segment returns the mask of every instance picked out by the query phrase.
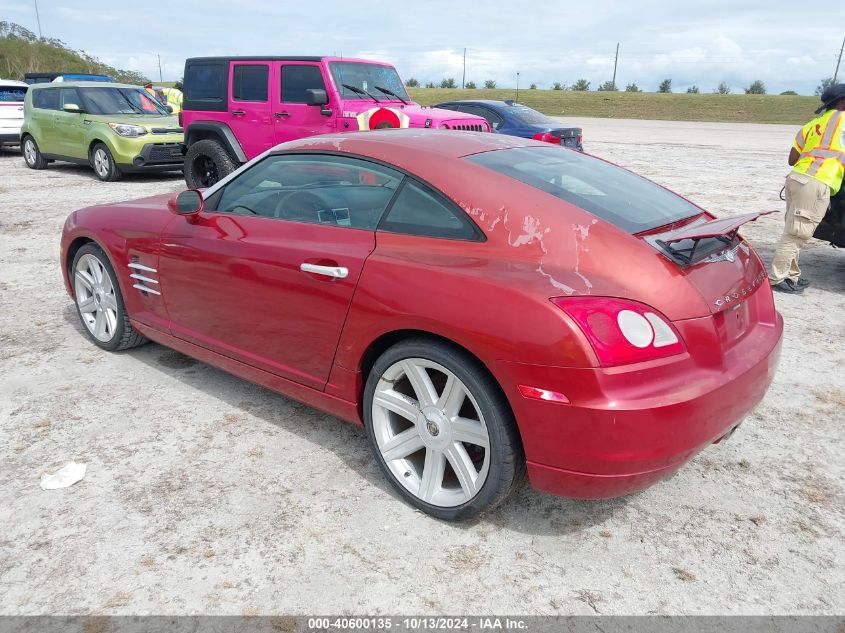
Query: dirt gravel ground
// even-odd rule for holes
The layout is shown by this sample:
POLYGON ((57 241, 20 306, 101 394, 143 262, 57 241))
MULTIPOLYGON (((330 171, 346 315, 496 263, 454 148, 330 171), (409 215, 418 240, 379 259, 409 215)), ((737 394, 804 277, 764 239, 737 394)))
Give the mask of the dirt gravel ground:
MULTIPOLYGON (((104 353, 86 340, 61 282, 57 244, 65 216, 74 208, 180 189, 178 176, 135 177, 101 184, 88 169, 56 164, 41 173, 26 169, 20 156, 6 148, 0 155, 0 614, 309 614, 313 613, 712 614, 842 614, 845 610, 845 472, 843 458, 845 386, 842 336, 845 310, 845 253, 814 241, 805 250, 801 264, 814 285, 802 297, 776 296, 787 323, 782 363, 771 392, 729 442, 708 448, 672 478, 641 493, 613 501, 577 502, 536 493, 526 486, 508 504, 476 522, 450 526, 413 511, 392 493, 371 459, 361 430, 155 344, 118 354, 104 353), (86 479, 67 490, 41 491, 39 478, 72 460, 88 463, 86 479)), ((584 126, 587 150, 639 171, 723 215, 783 206, 778 198, 794 128, 786 126, 568 119, 584 126)), ((751 224, 745 233, 767 261, 782 226, 782 214, 751 224)))

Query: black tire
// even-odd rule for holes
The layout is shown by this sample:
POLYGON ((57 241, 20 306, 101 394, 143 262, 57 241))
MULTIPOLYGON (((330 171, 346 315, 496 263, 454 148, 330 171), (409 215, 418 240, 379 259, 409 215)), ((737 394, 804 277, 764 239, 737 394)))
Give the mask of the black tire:
POLYGON ((187 185, 191 189, 199 189, 209 187, 233 172, 237 167, 235 160, 219 142, 211 139, 204 139, 190 145, 186 154, 184 168, 184 174, 187 185))
POLYGON ((98 179, 108 182, 119 180, 122 174, 114 160, 112 154, 104 143, 100 142, 92 146, 89 157, 89 161, 98 179))
POLYGON ((364 391, 363 406, 366 433, 371 450, 382 472, 400 496, 411 505, 428 514, 442 520, 457 521, 470 519, 499 505, 520 486, 525 476, 526 466, 522 443, 512 411, 498 384, 481 363, 464 351, 438 340, 422 338, 414 338, 398 343, 383 353, 374 364, 368 376, 364 391), (452 372, 465 384, 483 414, 489 438, 490 456, 487 478, 477 493, 462 505, 447 507, 427 503, 407 489, 389 469, 379 449, 373 426, 373 403, 376 387, 383 373, 400 360, 418 358, 435 362, 452 372))
POLYGON ((77 312, 85 332, 90 340, 102 349, 110 351, 118 351, 136 347, 149 341, 135 330, 131 325, 122 296, 117 276, 108 258, 102 249, 93 242, 89 242, 80 248, 74 258, 70 273, 77 312), (80 307, 80 297, 77 290, 76 272, 80 263, 86 255, 94 258, 98 261, 109 276, 114 292, 114 298, 117 306, 113 329, 110 333, 108 340, 101 340, 94 336, 86 322, 80 307))
POLYGON ((20 149, 24 157, 25 163, 30 169, 38 170, 45 169, 48 162, 42 155, 38 146, 33 137, 29 135, 25 135, 22 140, 20 149))

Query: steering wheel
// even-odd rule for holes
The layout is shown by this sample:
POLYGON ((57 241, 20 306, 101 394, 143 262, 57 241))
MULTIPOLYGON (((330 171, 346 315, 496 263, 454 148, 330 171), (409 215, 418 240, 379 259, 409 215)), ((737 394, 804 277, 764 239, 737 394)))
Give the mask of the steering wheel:
POLYGON ((305 191, 294 191, 280 198, 275 207, 274 212, 274 217, 288 220, 312 223, 319 223, 318 211, 326 208, 326 205, 320 197, 313 193, 305 191))

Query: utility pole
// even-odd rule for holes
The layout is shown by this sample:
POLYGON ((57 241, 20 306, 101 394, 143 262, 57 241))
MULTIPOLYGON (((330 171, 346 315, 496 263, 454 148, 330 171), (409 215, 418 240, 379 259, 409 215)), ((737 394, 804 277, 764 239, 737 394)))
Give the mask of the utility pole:
POLYGON ((43 39, 42 31, 41 28, 40 17, 37 2, 37 0, 34 0, 34 3, 37 21, 38 26, 39 38, 39 39, 43 39))
POLYGON ((841 47, 837 64, 833 79, 833 85, 837 82, 838 73, 843 54, 843 50, 845 50, 845 38, 843 38, 843 43, 841 47))
POLYGON ((158 55, 157 53, 159 71, 160 77, 160 83, 164 82, 163 81, 162 72, 160 57, 159 53, 158 55))
POLYGON ((462 85, 462 89, 466 88, 465 87, 466 65, 466 48, 464 48, 463 51, 463 66, 462 85))
POLYGON ((515 102, 518 103, 519 83, 519 77, 520 73, 521 72, 517 71, 516 76, 516 97, 515 102))
POLYGON ((612 86, 615 91, 616 88, 616 78, 618 61, 619 49, 619 43, 617 43, 615 59, 614 64, 614 69, 613 73, 612 86))

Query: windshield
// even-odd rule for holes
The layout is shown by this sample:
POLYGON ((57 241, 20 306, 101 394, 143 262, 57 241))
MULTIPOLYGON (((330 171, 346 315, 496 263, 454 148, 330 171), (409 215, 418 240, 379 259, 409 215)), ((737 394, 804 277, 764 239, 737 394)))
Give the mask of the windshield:
POLYGON ((521 105, 513 105, 515 106, 510 106, 508 112, 520 121, 527 124, 554 124, 555 122, 545 115, 531 108, 521 105))
POLYGON ((159 116, 170 116, 165 107, 151 97, 145 90, 138 88, 79 88, 85 110, 89 113, 97 115, 120 114, 137 114, 159 116))
POLYGON ((26 87, 10 86, 0 86, 0 102, 23 102, 24 100, 27 89, 26 87))
POLYGON ((361 99, 366 97, 342 85, 346 84, 368 92, 381 101, 388 100, 395 100, 395 98, 387 95, 378 90, 376 86, 386 89, 396 94, 402 99, 409 101, 410 99, 398 74, 392 66, 351 62, 330 62, 330 69, 336 85, 343 99, 361 99))
POLYGON ((638 233, 700 214, 701 210, 684 199, 633 173, 573 150, 550 146, 517 148, 486 152, 469 156, 465 159, 534 187, 577 206, 630 233, 638 233))

